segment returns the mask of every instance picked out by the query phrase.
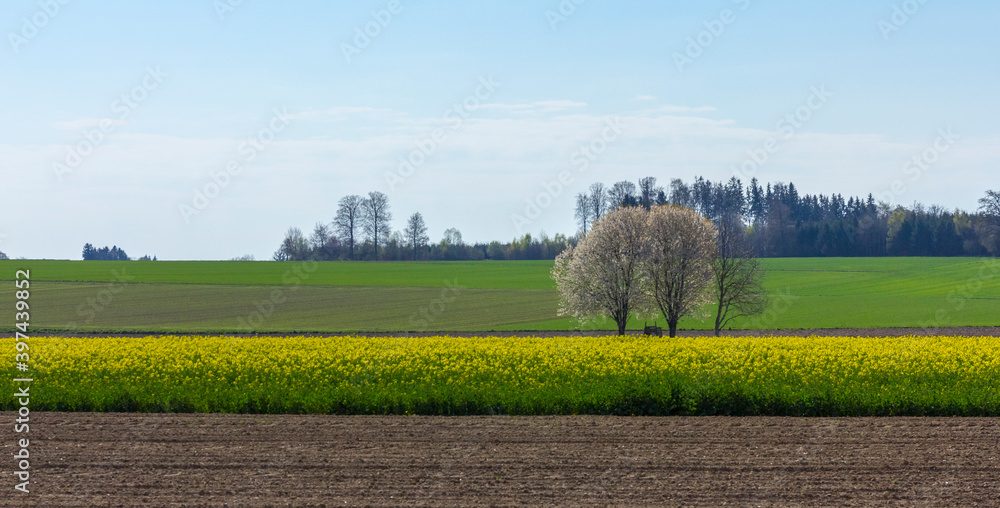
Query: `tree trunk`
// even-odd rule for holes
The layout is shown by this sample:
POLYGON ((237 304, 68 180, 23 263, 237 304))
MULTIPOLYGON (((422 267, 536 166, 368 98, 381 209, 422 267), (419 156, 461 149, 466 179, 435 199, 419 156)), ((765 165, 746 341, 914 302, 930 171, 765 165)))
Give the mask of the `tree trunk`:
POLYGON ((720 337, 723 306, 723 305, 720 301, 716 316, 715 323, 714 332, 716 337, 720 337))
POLYGON ((678 320, 674 319, 672 320, 668 320, 669 334, 670 337, 676 337, 677 328, 678 322, 678 320))
POLYGON ((625 334, 627 322, 627 318, 624 319, 616 320, 618 327, 618 332, 619 336, 624 336, 625 334))

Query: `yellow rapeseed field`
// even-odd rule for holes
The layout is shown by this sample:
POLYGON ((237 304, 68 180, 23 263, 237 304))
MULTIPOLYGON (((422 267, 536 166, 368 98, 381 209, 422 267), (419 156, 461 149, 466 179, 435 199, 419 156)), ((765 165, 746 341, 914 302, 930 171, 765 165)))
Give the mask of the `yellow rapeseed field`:
MULTIPOLYGON (((154 336, 141 338, 76 338, 38 337, 30 339, 35 410, 248 412, 290 413, 547 414, 599 413, 616 414, 754 414, 811 415, 938 414, 1000 415, 1000 345, 994 337, 912 337, 890 338, 823 337, 707 338, 611 337, 504 338, 287 337, 154 336)), ((12 341, 5 345, 7 358, 15 356, 12 341)), ((7 399, 3 409, 14 409, 14 399, 7 399)))

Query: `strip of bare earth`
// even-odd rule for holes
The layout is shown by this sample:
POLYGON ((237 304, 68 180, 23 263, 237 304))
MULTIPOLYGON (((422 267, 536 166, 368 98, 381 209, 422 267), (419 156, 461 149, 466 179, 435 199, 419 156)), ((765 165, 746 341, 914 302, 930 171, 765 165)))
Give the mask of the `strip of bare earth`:
MULTIPOLYGON (((796 337, 825 336, 836 337, 886 337, 931 336, 994 337, 1000 337, 1000 326, 994 327, 890 328, 812 329, 762 330, 725 330, 722 336, 751 337, 789 336, 796 337)), ((516 331, 451 332, 447 331, 429 332, 391 332, 319 333, 306 331, 291 333, 227 334, 209 334, 235 337, 244 336, 267 336, 282 337, 303 335, 321 337, 334 337, 346 335, 376 337, 421 337, 442 336, 465 337, 549 337, 604 336, 613 335, 617 332, 610 331, 516 331)), ((32 337, 56 336, 61 337, 143 337, 165 335, 191 336, 189 333, 88 333, 82 334, 51 332, 35 332, 32 337)), ((702 337, 713 336, 714 332, 710 330, 682 330, 677 333, 682 337, 702 337)), ((0 337, 6 338, 13 337, 12 333, 0 333, 0 337)), ((628 335, 641 335, 642 331, 628 331, 628 335)))
POLYGON ((37 506, 283 506, 494 505, 681 505, 700 506, 778 504, 843 506, 881 504, 925 504, 959 506, 993 503, 1000 495, 999 426, 996 419, 966 418, 633 418, 588 416, 566 417, 366 417, 47 413, 38 415, 45 424, 33 428, 32 468, 36 468, 38 489, 30 495, 37 506))

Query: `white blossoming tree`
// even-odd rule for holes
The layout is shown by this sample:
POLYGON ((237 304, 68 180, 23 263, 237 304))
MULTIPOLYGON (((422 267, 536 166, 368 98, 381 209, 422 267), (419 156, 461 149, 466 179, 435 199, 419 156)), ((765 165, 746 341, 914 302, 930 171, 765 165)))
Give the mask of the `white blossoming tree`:
POLYGON ((715 227, 711 222, 692 209, 674 205, 655 206, 649 214, 650 251, 645 266, 652 296, 658 308, 668 324, 670 337, 676 336, 678 322, 683 316, 699 317, 704 305, 712 302, 713 264, 717 249, 715 227))
POLYGON ((603 317, 609 317, 615 321, 620 335, 625 333, 628 318, 632 314, 641 315, 654 309, 647 290, 643 262, 649 249, 649 237, 647 233, 647 213, 643 208, 625 207, 606 214, 594 223, 590 232, 579 241, 576 247, 570 247, 557 257, 552 273, 561 296, 560 315, 568 315, 578 318, 581 323, 603 317))

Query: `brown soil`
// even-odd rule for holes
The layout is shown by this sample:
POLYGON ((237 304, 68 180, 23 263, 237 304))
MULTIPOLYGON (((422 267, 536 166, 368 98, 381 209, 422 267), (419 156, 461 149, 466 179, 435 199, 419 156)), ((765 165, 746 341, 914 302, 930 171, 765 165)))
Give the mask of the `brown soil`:
MULTIPOLYGON (((1000 421, 989 419, 876 419, 538 417, 374 417, 32 413, 31 418, 31 494, 14 493, 11 469, 14 437, 8 430, 3 443, 4 506, 88 507, 93 506, 325 506, 457 505, 474 506, 612 505, 725 506, 793 505, 814 506, 925 505, 959 506, 996 505, 1000 499, 1000 421)), ((14 413, 0 413, 0 418, 13 422, 14 413)))
MULTIPOLYGON (((831 336, 890 337, 913 336, 943 336, 1000 337, 1000 326, 995 327, 952 327, 930 328, 862 328, 840 329, 796 329, 774 330, 728 330, 723 332, 722 336, 753 336, 757 337, 774 336, 831 336)), ((332 336, 355 335, 377 337, 415 337, 438 336, 471 337, 482 336, 520 337, 609 336, 617 332, 610 331, 514 331, 480 332, 447 331, 431 332, 368 332, 351 334, 306 332, 296 333, 262 333, 257 335, 281 337, 301 335, 325 337, 332 336)), ((76 334, 52 332, 38 332, 31 336, 86 337, 143 337, 153 335, 172 335, 168 333, 120 333, 76 334)), ((710 330, 680 330, 677 335, 687 337, 713 336, 714 332, 710 330)), ((630 330, 627 335, 640 335, 641 331, 630 330)), ((0 337, 5 338, 14 337, 9 333, 0 333, 0 337)), ((231 336, 250 336, 254 334, 220 334, 231 336)))

